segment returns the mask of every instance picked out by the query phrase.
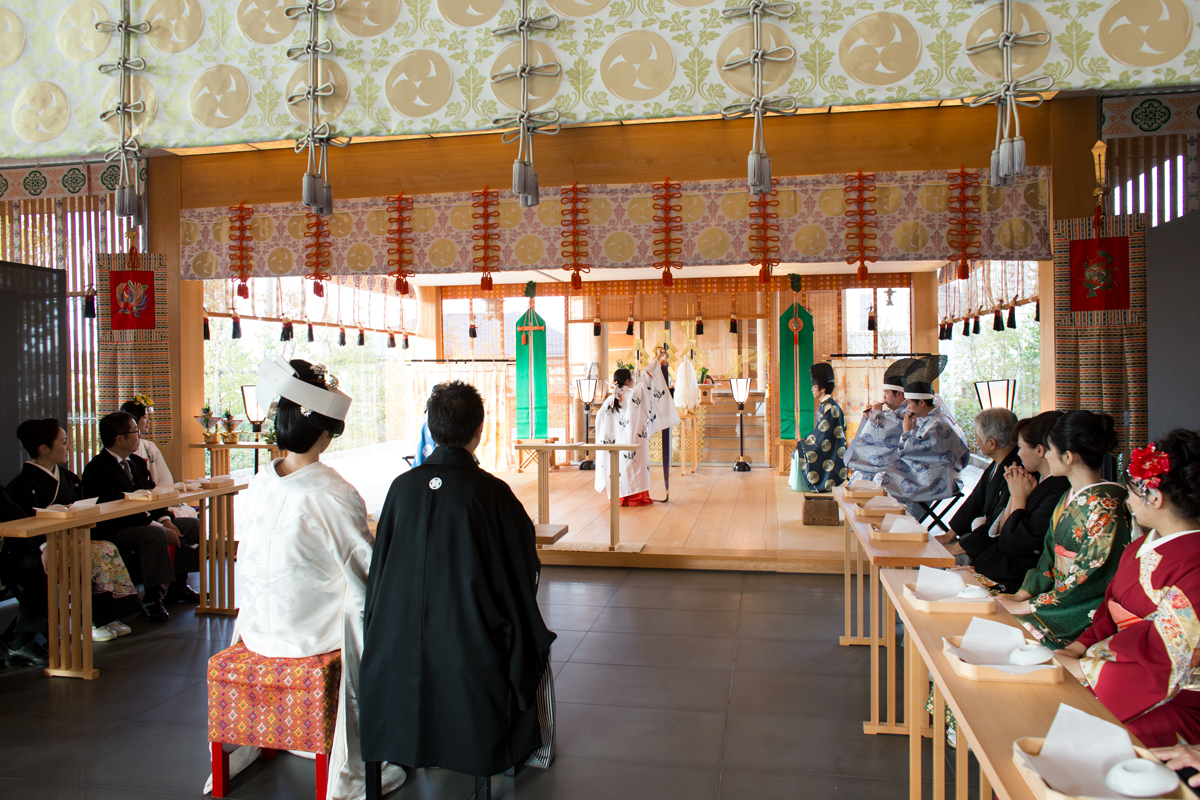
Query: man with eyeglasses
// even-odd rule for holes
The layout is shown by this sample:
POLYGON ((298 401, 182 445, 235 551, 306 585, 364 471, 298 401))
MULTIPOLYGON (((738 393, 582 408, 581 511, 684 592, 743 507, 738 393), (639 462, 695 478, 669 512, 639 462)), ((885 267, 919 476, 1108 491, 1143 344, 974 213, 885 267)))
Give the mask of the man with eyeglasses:
MULTIPOLYGON (((91 538, 114 542, 135 579, 139 566, 144 589, 142 615, 150 621, 164 622, 170 619, 163 602, 198 602, 198 594, 186 584, 187 574, 198 569, 198 551, 199 529, 197 520, 185 518, 174 519, 168 509, 133 514, 96 524, 91 538), (173 564, 168 545, 176 548, 173 564)), ((127 412, 115 412, 100 419, 99 431, 103 449, 89 462, 82 475, 83 497, 97 497, 100 503, 123 499, 125 492, 153 489, 155 485, 145 460, 135 454, 139 439, 138 423, 127 412)))

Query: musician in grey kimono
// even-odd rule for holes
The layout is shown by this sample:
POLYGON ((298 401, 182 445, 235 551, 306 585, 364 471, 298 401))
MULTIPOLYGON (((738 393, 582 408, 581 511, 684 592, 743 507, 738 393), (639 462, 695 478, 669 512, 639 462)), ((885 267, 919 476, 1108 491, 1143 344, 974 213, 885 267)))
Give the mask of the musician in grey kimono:
POLYGON ((960 430, 941 403, 937 402, 930 382, 921 379, 920 372, 914 379, 911 372, 906 384, 905 398, 908 402, 908 413, 904 420, 899 455, 884 472, 880 483, 893 498, 905 504, 918 520, 925 516, 915 505, 918 501, 929 502, 950 497, 963 488, 960 473, 969 461, 969 449, 960 430))
POLYGON ((917 363, 917 359, 905 358, 893 363, 884 373, 883 400, 867 408, 853 440, 848 446, 845 456, 845 465, 854 480, 864 479, 873 480, 898 456, 906 403, 904 396, 904 376, 909 368, 917 363))

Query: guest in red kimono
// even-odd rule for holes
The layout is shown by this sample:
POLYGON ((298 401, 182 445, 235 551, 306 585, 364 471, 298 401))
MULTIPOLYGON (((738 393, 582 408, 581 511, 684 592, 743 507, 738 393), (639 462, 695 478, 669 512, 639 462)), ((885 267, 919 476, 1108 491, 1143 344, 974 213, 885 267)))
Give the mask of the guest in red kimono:
POLYGON ((1200 624, 1194 603, 1200 601, 1200 486, 1200 433, 1176 428, 1154 444, 1133 451, 1128 471, 1129 507, 1138 524, 1150 533, 1130 543, 1088 630, 1073 643, 1059 652, 1064 664, 1147 746, 1166 747, 1177 744, 1177 735, 1190 744, 1200 743, 1200 624))

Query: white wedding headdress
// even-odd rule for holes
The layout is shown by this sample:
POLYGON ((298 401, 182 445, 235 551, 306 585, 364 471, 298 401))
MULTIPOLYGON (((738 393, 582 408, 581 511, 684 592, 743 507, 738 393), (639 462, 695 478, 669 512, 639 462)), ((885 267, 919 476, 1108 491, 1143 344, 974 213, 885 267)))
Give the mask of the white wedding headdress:
POLYGON ((299 405, 306 412, 315 412, 334 419, 345 421, 353 399, 338 389, 337 379, 322 365, 313 364, 313 369, 324 378, 328 388, 322 388, 299 379, 295 370, 288 361, 281 358, 265 358, 260 362, 258 373, 257 399, 261 407, 268 408, 277 397, 283 397, 299 405))

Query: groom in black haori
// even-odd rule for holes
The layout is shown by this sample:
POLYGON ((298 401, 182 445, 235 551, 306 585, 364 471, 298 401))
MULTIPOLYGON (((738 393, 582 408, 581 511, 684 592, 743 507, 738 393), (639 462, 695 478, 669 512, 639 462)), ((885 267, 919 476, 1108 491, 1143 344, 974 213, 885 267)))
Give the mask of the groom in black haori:
POLYGON ((436 386, 428 402, 428 425, 437 448, 423 463, 394 480, 381 513, 367 589, 364 624, 365 643, 360 673, 362 754, 367 764, 367 799, 378 798, 380 761, 411 768, 438 767, 476 776, 476 798, 490 798, 490 776, 524 765, 548 767, 553 747, 553 687, 548 655, 555 636, 544 624, 535 598, 540 570, 532 521, 507 484, 478 467, 473 454, 483 433, 484 407, 476 388, 458 381, 436 386))

